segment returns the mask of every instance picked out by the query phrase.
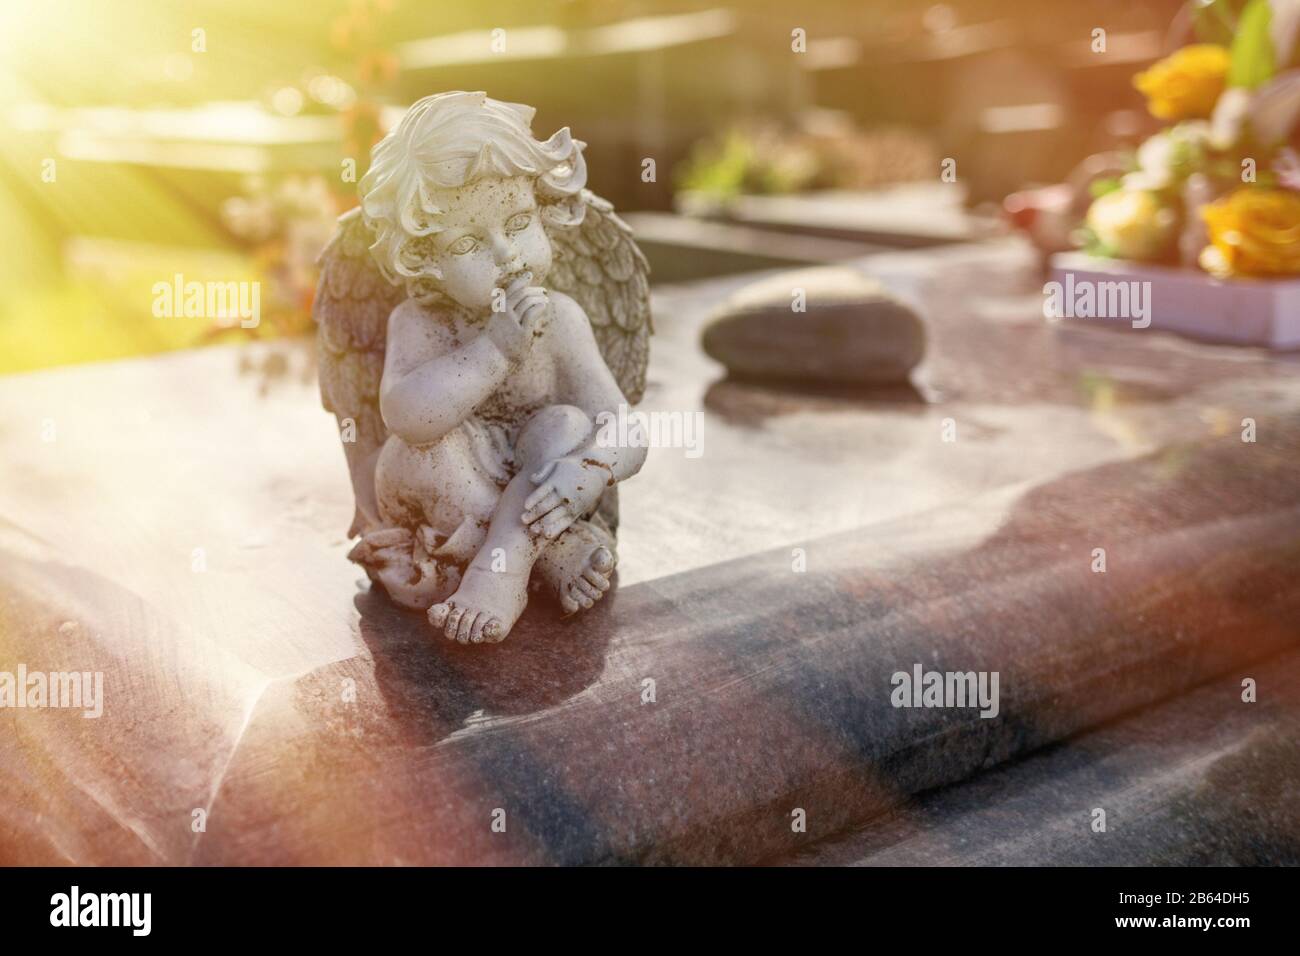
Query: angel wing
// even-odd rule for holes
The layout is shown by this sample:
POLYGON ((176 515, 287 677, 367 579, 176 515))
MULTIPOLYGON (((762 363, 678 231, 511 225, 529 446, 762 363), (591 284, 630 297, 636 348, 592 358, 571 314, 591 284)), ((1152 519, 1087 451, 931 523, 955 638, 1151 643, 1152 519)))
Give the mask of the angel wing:
POLYGON ((547 285, 570 296, 580 304, 591 322, 600 351, 630 405, 639 402, 644 392, 652 325, 649 292, 649 263, 634 241, 631 228, 615 214, 612 204, 588 190, 583 190, 586 212, 581 224, 575 227, 555 227, 550 230, 553 248, 553 262, 547 285))
MULTIPOLYGON (((405 289, 387 282, 368 251, 375 238, 357 208, 341 217, 337 231, 319 258, 320 276, 312 314, 318 326, 320 385, 323 405, 339 420, 356 499, 356 512, 349 537, 381 529, 374 489, 374 464, 388 434, 378 407, 389 314, 407 297, 405 289)), ((637 403, 644 393, 651 323, 647 260, 633 242, 631 228, 617 216, 609 202, 584 189, 585 217, 579 226, 551 228, 548 232, 553 245, 553 264, 547 285, 574 298, 588 315, 601 353, 629 403, 637 403)), ((616 503, 610 494, 609 508, 616 516, 616 503)))
POLYGON ((317 324, 318 362, 322 403, 338 419, 357 504, 349 538, 380 527, 374 487, 374 464, 388 434, 379 410, 379 392, 384 362, 388 316, 406 296, 405 289, 387 282, 368 250, 375 237, 362 219, 359 206, 341 217, 334 236, 319 257, 320 275, 312 313, 317 324))

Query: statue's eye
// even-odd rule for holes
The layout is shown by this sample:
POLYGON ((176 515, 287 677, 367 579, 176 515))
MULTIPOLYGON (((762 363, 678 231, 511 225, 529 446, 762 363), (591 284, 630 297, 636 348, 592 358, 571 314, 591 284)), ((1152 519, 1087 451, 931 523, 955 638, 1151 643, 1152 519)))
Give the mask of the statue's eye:
POLYGON ((507 231, 511 233, 516 233, 528 228, 532 221, 532 213, 525 212, 514 215, 507 221, 506 226, 507 231))
POLYGON ((467 235, 459 238, 448 247, 448 251, 455 256, 464 255, 474 251, 478 244, 478 240, 473 236, 467 235))

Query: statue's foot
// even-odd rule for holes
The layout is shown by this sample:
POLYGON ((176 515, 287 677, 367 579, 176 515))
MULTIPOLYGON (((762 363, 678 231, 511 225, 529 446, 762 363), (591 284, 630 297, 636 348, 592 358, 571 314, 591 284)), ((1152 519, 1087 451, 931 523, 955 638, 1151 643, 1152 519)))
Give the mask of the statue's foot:
POLYGON ((527 600, 526 580, 516 575, 473 566, 467 569, 457 590, 444 602, 432 605, 428 612, 429 622, 449 639, 463 643, 494 643, 504 640, 525 607, 527 600))
POLYGON ((609 576, 616 565, 616 558, 612 549, 601 542, 593 529, 585 529, 582 521, 573 526, 550 545, 537 564, 538 571, 557 596, 566 614, 576 613, 580 609, 589 609, 602 598, 610 586, 609 576))

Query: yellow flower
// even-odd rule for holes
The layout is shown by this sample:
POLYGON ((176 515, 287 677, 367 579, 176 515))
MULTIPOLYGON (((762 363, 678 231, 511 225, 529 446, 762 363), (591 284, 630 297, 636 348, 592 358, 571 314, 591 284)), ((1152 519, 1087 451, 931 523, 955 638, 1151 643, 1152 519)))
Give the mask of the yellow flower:
POLYGON ((1182 48, 1134 77, 1134 86, 1147 97, 1149 110, 1156 118, 1172 121, 1195 118, 1202 119, 1210 117, 1217 101, 1225 88, 1230 59, 1229 50, 1215 44, 1194 44, 1182 48))
POLYGON ((1176 216, 1173 211, 1163 206, 1155 195, 1149 191, 1120 189, 1098 197, 1089 208, 1085 222, 1107 252, 1121 258, 1139 260, 1158 258, 1169 246, 1175 230, 1176 216))
POLYGON ((1300 275, 1300 194, 1290 191, 1253 188, 1240 188, 1235 192, 1204 207, 1201 212, 1211 244, 1201 253, 1200 263, 1206 270, 1223 277, 1235 275, 1300 275))

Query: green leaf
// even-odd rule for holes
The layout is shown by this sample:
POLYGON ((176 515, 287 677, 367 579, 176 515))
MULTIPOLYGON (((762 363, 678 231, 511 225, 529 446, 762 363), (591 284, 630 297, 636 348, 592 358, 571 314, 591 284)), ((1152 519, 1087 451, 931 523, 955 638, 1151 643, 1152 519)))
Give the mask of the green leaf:
POLYGON ((1104 195, 1118 190, 1122 188, 1122 183, 1120 179, 1115 177, 1107 177, 1095 179, 1089 184, 1089 191, 1093 198, 1099 198, 1104 195))
POLYGON ((1228 81, 1229 86, 1256 89, 1269 81, 1275 73, 1273 44, 1270 33, 1271 15, 1269 0, 1251 0, 1243 11, 1232 47, 1228 81))

